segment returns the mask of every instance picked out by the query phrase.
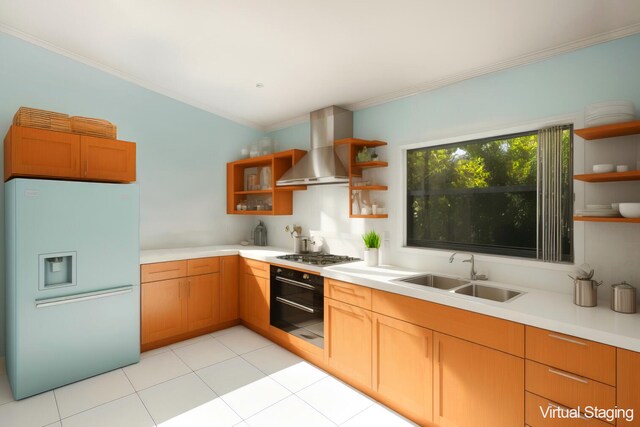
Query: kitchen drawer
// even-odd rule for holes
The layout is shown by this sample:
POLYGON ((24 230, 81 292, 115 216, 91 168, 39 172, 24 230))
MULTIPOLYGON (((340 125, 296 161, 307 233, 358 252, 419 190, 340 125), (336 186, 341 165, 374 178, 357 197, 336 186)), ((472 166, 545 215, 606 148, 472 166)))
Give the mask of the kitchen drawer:
POLYGON ((521 324, 493 317, 401 295, 372 289, 372 311, 466 340, 520 357, 524 357, 524 326, 521 324))
POLYGON ((270 264, 268 263, 258 261, 244 258, 242 258, 242 268, 244 271, 244 273, 263 278, 269 279, 270 271, 270 264))
POLYGON ((330 279, 326 279, 325 296, 330 298, 367 309, 371 311, 371 296, 372 292, 370 288, 360 286, 349 283, 339 281, 330 279))
POLYGON ((219 271, 219 257, 210 257, 206 258, 189 259, 187 262, 187 275, 190 276, 198 275, 215 273, 219 271))
POLYGON ((561 405, 572 408, 591 406, 608 409, 614 407, 616 403, 616 391, 614 387, 539 363, 527 360, 525 366, 525 390, 549 399, 561 405))
POLYGON ((611 385, 616 385, 616 351, 614 347, 575 337, 533 327, 526 326, 526 358, 548 365, 611 385))
POLYGON ((162 263, 144 264, 141 267, 141 283, 184 277, 187 275, 187 260, 179 260, 181 261, 161 262, 162 263))
POLYGON ((556 408, 567 409, 567 407, 532 393, 525 392, 525 420, 528 426, 535 427, 609 427, 609 423, 593 418, 588 418, 582 415, 582 418, 565 418, 557 417, 551 418, 549 413, 545 419, 543 412, 550 406, 554 409, 556 408))

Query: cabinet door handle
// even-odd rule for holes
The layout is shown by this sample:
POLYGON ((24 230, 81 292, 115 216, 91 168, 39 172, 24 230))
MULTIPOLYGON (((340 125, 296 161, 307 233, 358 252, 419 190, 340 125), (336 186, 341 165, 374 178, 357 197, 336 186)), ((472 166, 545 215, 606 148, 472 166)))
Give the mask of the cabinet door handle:
POLYGON ((355 289, 344 286, 342 286, 335 284, 331 284, 331 286, 337 290, 339 290, 346 293, 355 294, 355 289))
POLYGON ((586 384, 588 383, 588 381, 580 377, 575 376, 561 371, 556 370, 552 368, 549 368, 548 371, 556 375, 562 376, 566 378, 586 384))
POLYGON ((187 283, 187 295, 188 299, 190 297, 191 281, 192 280, 188 280, 187 283))
POLYGON ((178 287, 179 293, 179 299, 182 299, 182 295, 181 297, 182 291, 183 283, 181 279, 178 283, 179 283, 179 289, 178 287))
POLYGON ((561 336, 554 334, 548 334, 549 337, 560 340, 579 345, 583 346, 587 346, 587 344, 583 342, 571 339, 561 336))
POLYGON ((181 269, 179 268, 176 268, 172 269, 162 270, 156 271, 152 271, 147 274, 158 274, 171 272, 175 271, 179 271, 181 269))
POLYGON ((87 177, 88 173, 88 160, 85 160, 84 165, 85 165, 84 170, 84 176, 87 177))

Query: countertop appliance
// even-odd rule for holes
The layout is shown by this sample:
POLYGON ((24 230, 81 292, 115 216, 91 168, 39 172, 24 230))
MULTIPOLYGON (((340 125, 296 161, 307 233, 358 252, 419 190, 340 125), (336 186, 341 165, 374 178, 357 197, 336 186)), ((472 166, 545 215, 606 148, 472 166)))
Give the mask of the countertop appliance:
POLYGON ((297 262, 303 264, 318 266, 328 266, 351 262, 359 261, 362 259, 340 255, 324 254, 312 253, 310 254, 290 254, 278 256, 276 258, 288 261, 297 262))
POLYGON ((139 361, 140 292, 139 287, 139 201, 137 184, 112 184, 30 179, 13 179, 5 184, 7 350, 6 355, 7 371, 14 397, 20 399, 139 361))
POLYGON ((270 273, 270 324, 286 332, 296 336, 319 347, 324 349, 324 280, 321 276, 300 271, 271 265, 270 273))

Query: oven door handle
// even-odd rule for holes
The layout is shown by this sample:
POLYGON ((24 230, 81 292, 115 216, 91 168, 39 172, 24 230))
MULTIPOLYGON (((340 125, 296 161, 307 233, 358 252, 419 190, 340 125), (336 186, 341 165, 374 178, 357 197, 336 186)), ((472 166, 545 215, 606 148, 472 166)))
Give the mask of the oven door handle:
POLYGON ((303 288, 311 290, 316 290, 316 287, 313 286, 305 283, 286 278, 280 276, 276 276, 275 279, 278 281, 303 288))
POLYGON ((314 309, 298 303, 285 299, 281 297, 276 297, 275 300, 282 303, 293 307, 313 314, 315 311, 314 309))

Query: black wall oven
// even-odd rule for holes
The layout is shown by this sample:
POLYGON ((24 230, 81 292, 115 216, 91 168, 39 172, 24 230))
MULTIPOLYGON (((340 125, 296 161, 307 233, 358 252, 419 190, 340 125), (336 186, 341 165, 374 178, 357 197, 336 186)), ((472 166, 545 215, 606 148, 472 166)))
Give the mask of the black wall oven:
POLYGON ((271 265, 270 273, 270 324, 284 331, 294 335, 319 347, 324 349, 324 281, 322 276, 271 265))

